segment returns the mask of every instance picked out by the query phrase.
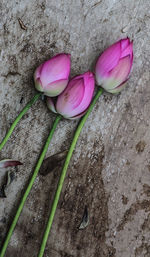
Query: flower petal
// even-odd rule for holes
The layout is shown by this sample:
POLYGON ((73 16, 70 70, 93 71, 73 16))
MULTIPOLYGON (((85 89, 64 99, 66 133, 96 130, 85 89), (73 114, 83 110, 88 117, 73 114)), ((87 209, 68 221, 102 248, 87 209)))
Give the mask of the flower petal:
POLYGON ((121 58, 128 56, 126 55, 130 55, 130 56, 132 60, 133 52, 133 42, 131 42, 128 46, 128 47, 123 50, 121 54, 121 58))
POLYGON ((96 78, 98 84, 101 84, 102 80, 103 77, 107 77, 108 72, 114 68, 118 63, 120 58, 121 52, 121 44, 119 40, 118 42, 117 42, 106 49, 98 59, 95 70, 96 78))
POLYGON ((126 86, 126 83, 127 79, 126 81, 122 83, 122 84, 115 88, 111 90, 109 90, 109 93, 116 94, 120 93, 126 86))
POLYGON ((62 93, 66 87, 68 83, 68 80, 66 79, 64 80, 59 80, 49 84, 44 88, 44 94, 47 96, 54 97, 62 93))
POLYGON ((44 64, 43 63, 38 67, 37 67, 34 73, 34 80, 38 79, 39 77, 40 79, 42 69, 44 64))
POLYGON ((84 81, 81 77, 81 79, 72 79, 69 83, 67 87, 61 95, 59 95, 57 100, 56 107, 57 112, 64 116, 65 118, 74 116, 79 113, 75 111, 77 107, 81 102, 83 98, 84 94, 84 81))
POLYGON ((104 82, 102 86, 105 90, 109 92, 120 85, 121 84, 127 79, 130 72, 131 66, 130 56, 128 56, 121 59, 120 60, 118 64, 109 74, 109 78, 107 78, 104 82))
POLYGON ((45 87, 49 84, 55 81, 65 79, 63 80, 68 79, 70 73, 70 69, 71 65, 70 55, 66 54, 58 54, 49 60, 44 63, 41 74, 40 78, 42 83, 43 87, 45 87))
POLYGON ((80 114, 77 115, 69 118, 67 119, 74 120, 81 118, 83 115, 84 117, 84 115, 87 111, 88 107, 85 111, 80 114))
POLYGON ((57 113, 57 111, 56 111, 53 99, 49 97, 47 97, 46 102, 49 109, 50 110, 55 113, 57 113))
POLYGON ((40 78, 37 78, 35 81, 35 87, 38 91, 43 92, 43 89, 42 84, 40 78))
POLYGON ((110 77, 116 78, 116 79, 121 81, 121 83, 125 81, 127 78, 129 74, 131 67, 131 65, 130 56, 126 56, 128 57, 125 57, 121 59, 120 60, 117 66, 109 73, 110 77))
POLYGON ((42 81, 41 83, 40 77, 43 66, 43 64, 42 64, 35 70, 34 74, 33 78, 34 76, 35 87, 38 91, 43 92, 42 81))
POLYGON ((24 165, 22 163, 16 160, 9 159, 5 159, 5 160, 0 161, 0 168, 4 168, 16 166, 20 165, 24 165))
POLYGON ((93 73, 88 71, 89 72, 84 73, 82 76, 84 80, 84 94, 83 98, 81 102, 76 109, 76 114, 72 116, 74 116, 79 115, 85 111, 87 109, 91 102, 93 96, 95 85, 95 81, 93 73))
POLYGON ((89 72, 84 73, 84 74, 77 76, 70 81, 66 89, 63 93, 63 94, 59 96, 57 101, 56 106, 57 111, 65 117, 68 118, 76 117, 84 112, 88 107, 91 101, 93 95, 95 84, 94 77, 93 73, 89 72))
POLYGON ((130 45, 130 41, 129 38, 125 38, 120 40, 121 46, 121 51, 123 51, 130 45))

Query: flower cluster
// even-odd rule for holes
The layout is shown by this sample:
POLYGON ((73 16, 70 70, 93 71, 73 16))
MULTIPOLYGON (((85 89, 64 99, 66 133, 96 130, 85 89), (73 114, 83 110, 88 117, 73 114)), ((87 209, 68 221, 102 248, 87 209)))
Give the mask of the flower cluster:
MULTIPOLYGON (((62 53, 55 56, 38 67, 35 72, 34 75, 35 86, 37 90, 44 93, 47 97, 47 106, 52 112, 61 114, 63 116, 68 119, 75 119, 80 117, 84 115, 92 99, 94 91, 95 84, 95 80, 93 72, 88 71, 81 75, 75 77, 69 80, 70 71, 71 67, 71 55, 62 53), (56 96, 58 98, 51 98, 56 96)), ((119 93, 124 87, 129 75, 132 66, 133 60, 133 44, 128 37, 119 41, 112 45, 103 52, 98 59, 96 63, 95 72, 96 81, 98 85, 102 87, 108 92, 114 94, 119 93)))

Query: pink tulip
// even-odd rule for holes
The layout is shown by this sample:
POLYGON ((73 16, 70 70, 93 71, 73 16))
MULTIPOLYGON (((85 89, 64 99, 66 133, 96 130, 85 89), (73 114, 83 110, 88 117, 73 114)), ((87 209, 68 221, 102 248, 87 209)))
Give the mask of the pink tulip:
POLYGON ((111 93, 118 93, 123 89, 130 73, 133 61, 133 41, 132 43, 128 37, 117 42, 106 49, 98 59, 96 65, 95 72, 97 84, 102 86, 105 90, 111 93))
POLYGON ((57 55, 53 57, 49 60, 40 65, 35 71, 34 76, 34 80, 36 89, 41 92, 44 92, 45 95, 53 97, 58 95, 63 92, 66 87, 68 83, 71 65, 71 55, 62 53, 57 55))
POLYGON ((87 110, 91 102, 93 95, 95 85, 94 74, 89 71, 81 75, 75 77, 69 81, 68 85, 62 94, 58 96, 55 103, 54 103, 53 99, 48 97, 47 100, 47 104, 49 109, 54 112, 57 113, 61 114, 63 116, 68 119, 75 119, 83 116, 87 110))

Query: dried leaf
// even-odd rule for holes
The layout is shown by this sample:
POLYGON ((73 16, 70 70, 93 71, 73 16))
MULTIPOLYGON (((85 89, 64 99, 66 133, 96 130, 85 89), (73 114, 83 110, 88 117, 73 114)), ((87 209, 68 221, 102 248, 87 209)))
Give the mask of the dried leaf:
POLYGON ((88 226, 89 222, 89 216, 87 206, 85 206, 84 212, 81 223, 79 227, 79 229, 84 229, 88 226))
POLYGON ((41 175, 45 176, 49 173, 55 170, 55 169, 60 167, 62 163, 62 162, 65 158, 67 154, 68 151, 66 150, 62 152, 60 152, 58 153, 49 157, 44 160, 39 172, 41 175))
POLYGON ((27 30, 27 28, 24 24, 22 20, 19 18, 18 19, 19 24, 21 28, 21 29, 26 30, 27 30))
POLYGON ((0 197, 2 198, 6 198, 7 196, 7 191, 10 185, 14 179, 15 177, 14 172, 10 171, 8 171, 7 176, 6 183, 3 184, 0 190, 0 197))
POLYGON ((22 163, 16 160, 9 159, 5 159, 5 160, 0 161, 0 168, 4 168, 16 166, 20 165, 24 165, 22 163))

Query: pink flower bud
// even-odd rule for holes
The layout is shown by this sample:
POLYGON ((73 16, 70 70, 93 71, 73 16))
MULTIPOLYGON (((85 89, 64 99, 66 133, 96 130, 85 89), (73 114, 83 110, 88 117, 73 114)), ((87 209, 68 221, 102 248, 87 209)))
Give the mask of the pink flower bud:
POLYGON ((68 83, 71 65, 70 55, 68 54, 63 54, 63 53, 55 56, 49 60, 40 65, 35 71, 34 76, 34 80, 36 89, 41 92, 44 92, 45 95, 53 97, 58 95, 63 92, 66 87, 68 83))
POLYGON ((54 102, 52 98, 47 97, 47 102, 48 108, 52 111, 56 113, 56 112, 69 119, 75 119, 83 116, 87 110, 91 102, 93 95, 95 85, 94 74, 89 71, 81 75, 75 77, 69 81, 68 85, 62 94, 58 96, 55 103, 54 102))
POLYGON ((128 37, 117 42, 106 49, 98 59, 96 64, 95 71, 96 78, 97 84, 102 86, 105 90, 111 93, 118 93, 124 88, 125 84, 124 84, 127 80, 132 67, 133 59, 133 41, 132 43, 128 37))

